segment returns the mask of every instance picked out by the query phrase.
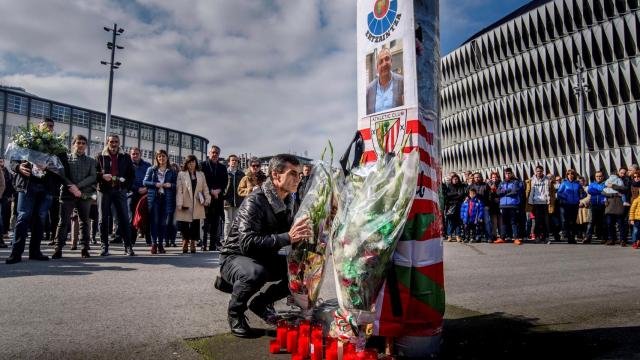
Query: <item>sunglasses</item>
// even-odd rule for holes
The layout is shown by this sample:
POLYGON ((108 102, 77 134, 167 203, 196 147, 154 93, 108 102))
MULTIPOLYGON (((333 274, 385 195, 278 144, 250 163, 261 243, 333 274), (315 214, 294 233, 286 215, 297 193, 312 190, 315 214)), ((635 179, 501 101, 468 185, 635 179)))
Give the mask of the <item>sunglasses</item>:
POLYGON ((260 167, 260 165, 258 164, 252 164, 251 167, 256 168, 260 167))

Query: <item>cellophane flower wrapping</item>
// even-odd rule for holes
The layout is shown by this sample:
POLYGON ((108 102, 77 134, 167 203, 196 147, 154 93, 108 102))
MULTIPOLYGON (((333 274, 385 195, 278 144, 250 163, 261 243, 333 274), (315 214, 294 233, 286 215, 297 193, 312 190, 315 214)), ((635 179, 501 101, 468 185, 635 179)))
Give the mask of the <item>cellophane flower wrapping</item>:
POLYGON ((338 298, 341 308, 353 313, 359 324, 367 323, 371 316, 378 295, 385 280, 391 257, 399 240, 414 198, 418 174, 419 154, 416 150, 406 154, 380 159, 375 163, 358 168, 347 178, 341 189, 338 204, 338 210, 333 224, 330 242, 338 292, 338 298))
POLYGON ((55 154, 67 153, 64 134, 59 135, 49 131, 41 129, 38 126, 32 125, 28 127, 20 127, 19 131, 14 135, 5 152, 5 158, 11 161, 27 161, 32 164, 32 174, 39 177, 44 176, 45 171, 52 171, 59 174, 64 173, 64 168, 60 160, 55 154))
POLYGON ((294 220, 294 224, 305 216, 309 218, 309 223, 313 230, 313 237, 293 244, 287 259, 288 263, 289 288, 296 304, 305 310, 313 307, 317 300, 322 282, 325 266, 327 250, 332 218, 331 214, 333 191, 333 173, 329 163, 322 161, 315 161, 310 177, 310 181, 306 193, 294 220))

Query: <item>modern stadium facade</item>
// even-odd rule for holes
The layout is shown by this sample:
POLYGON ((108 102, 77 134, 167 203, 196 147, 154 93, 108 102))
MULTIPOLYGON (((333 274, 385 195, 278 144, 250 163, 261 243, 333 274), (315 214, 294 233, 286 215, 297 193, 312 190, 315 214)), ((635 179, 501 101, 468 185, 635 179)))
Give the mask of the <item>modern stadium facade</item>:
POLYGON ((610 173, 620 167, 638 163, 640 152, 638 137, 640 106, 640 21, 639 0, 534 0, 472 37, 459 48, 441 59, 442 157, 444 174, 452 171, 479 171, 485 175, 490 171, 512 167, 519 178, 526 178, 532 174, 536 165, 541 164, 547 172, 564 175, 571 168, 581 171, 581 120, 578 99, 574 90, 578 78, 576 63, 580 58, 584 67, 583 79, 589 90, 585 95, 586 173, 591 177, 596 169, 610 173))
MULTIPOLYGON (((5 150, 12 137, 20 128, 32 123, 39 123, 43 117, 51 117, 55 122, 55 132, 67 134, 66 138, 70 148, 73 136, 80 134, 86 136, 89 140, 88 154, 94 156, 102 151, 104 143, 105 117, 104 113, 43 98, 31 94, 20 88, 0 86, 0 116, 2 136, 0 138, 0 146, 5 150)), ((133 147, 140 148, 142 158, 152 163, 155 151, 162 149, 166 150, 172 163, 181 164, 185 157, 192 154, 202 160, 206 158, 208 140, 200 136, 117 116, 111 116, 110 132, 119 135, 122 148, 126 151, 133 147)))

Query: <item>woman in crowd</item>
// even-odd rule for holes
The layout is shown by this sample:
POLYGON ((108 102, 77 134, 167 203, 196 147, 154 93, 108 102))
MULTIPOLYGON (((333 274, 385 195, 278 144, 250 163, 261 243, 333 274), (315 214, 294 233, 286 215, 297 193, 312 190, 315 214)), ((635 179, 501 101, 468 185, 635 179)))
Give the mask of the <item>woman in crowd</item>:
POLYGON ((585 239, 586 232, 588 224, 591 222, 590 199, 591 197, 588 193, 588 188, 586 183, 586 179, 582 176, 578 176, 578 181, 584 190, 586 197, 580 200, 578 214, 576 223, 577 225, 577 232, 580 238, 585 239))
POLYGON ((486 207, 490 213, 491 217, 492 231, 492 237, 488 242, 493 242, 500 233, 501 221, 500 217, 499 202, 500 200, 497 194, 497 190, 500 184, 501 180, 500 174, 494 170, 490 175, 490 179, 487 183, 490 189, 489 202, 486 207))
POLYGON ((183 253, 187 253, 189 246, 191 253, 196 253, 196 241, 200 240, 200 220, 205 219, 205 206, 209 205, 211 198, 204 174, 198 170, 197 158, 193 155, 189 155, 185 158, 182 170, 178 175, 177 185, 176 206, 176 219, 182 235, 182 249, 183 253))
POLYGON ((242 197, 247 197, 254 189, 262 184, 266 180, 266 176, 260 168, 261 166, 259 159, 253 156, 250 161, 250 167, 246 170, 246 175, 242 178, 238 187, 238 194, 242 197))
POLYGON ((461 223, 460 212, 461 206, 467 194, 466 184, 462 183, 458 175, 454 174, 451 178, 451 183, 445 187, 445 215, 447 219, 447 235, 450 242, 455 240, 459 242, 462 242, 461 233, 461 223))
POLYGON ((578 213, 580 200, 587 196, 584 189, 577 179, 577 174, 575 170, 571 169, 566 172, 566 178, 560 185, 557 191, 556 197, 559 201, 560 205, 560 218, 563 230, 569 244, 576 244, 575 237, 577 231, 576 224, 578 213))
MULTIPOLYGON (((618 239, 618 233, 617 229, 623 229, 624 202, 629 201, 624 198, 624 192, 626 188, 622 179, 614 174, 607 179, 603 193, 606 198, 606 203, 605 213, 608 237, 605 243, 607 245, 615 245, 618 239)), ((621 239, 620 243, 622 247, 626 246, 626 239, 621 239)))
POLYGON ((175 210, 176 201, 175 197, 176 189, 176 181, 177 175, 170 167, 168 160, 168 156, 166 150, 157 150, 155 157, 155 164, 148 169, 143 183, 148 189, 148 201, 150 220, 152 242, 151 249, 151 254, 165 253, 164 242, 167 238, 167 233, 168 225, 172 223, 175 210))

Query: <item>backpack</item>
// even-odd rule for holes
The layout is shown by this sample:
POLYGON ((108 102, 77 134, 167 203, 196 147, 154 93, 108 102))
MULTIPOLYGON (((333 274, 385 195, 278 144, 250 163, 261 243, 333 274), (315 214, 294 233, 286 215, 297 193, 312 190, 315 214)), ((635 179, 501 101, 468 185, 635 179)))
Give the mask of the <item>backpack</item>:
POLYGON ((133 227, 139 231, 146 232, 149 228, 149 220, 148 197, 146 193, 145 195, 141 197, 136 207, 134 216, 133 221, 133 227))

